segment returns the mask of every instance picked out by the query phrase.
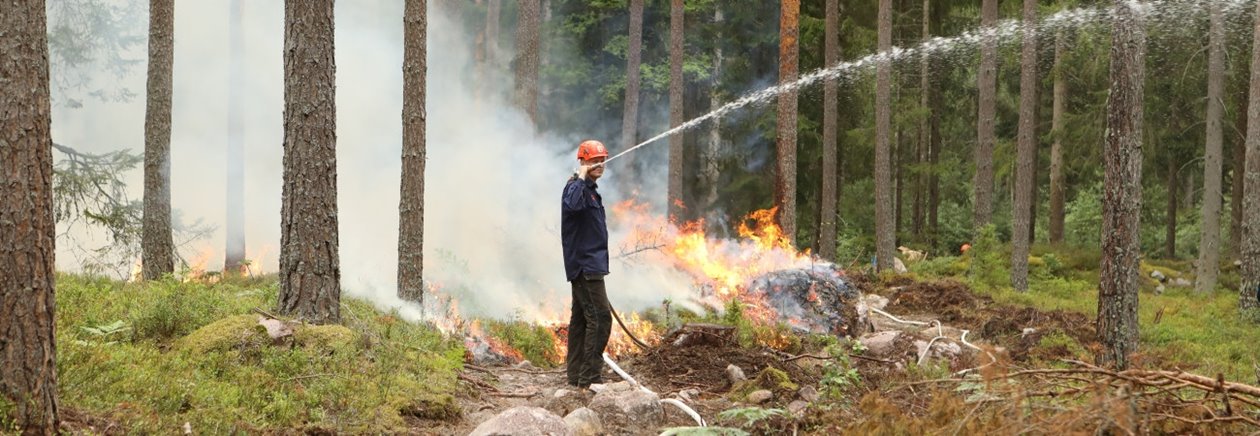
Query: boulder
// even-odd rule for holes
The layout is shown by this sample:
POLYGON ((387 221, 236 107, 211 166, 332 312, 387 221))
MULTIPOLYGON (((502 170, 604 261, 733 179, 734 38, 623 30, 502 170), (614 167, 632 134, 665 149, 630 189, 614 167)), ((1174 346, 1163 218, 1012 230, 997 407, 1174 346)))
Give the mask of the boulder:
POLYGON ((1173 286, 1182 287, 1190 287, 1194 284, 1189 280, 1184 278, 1178 277, 1172 281, 1173 286))
POLYGON ((798 395, 799 395, 801 399, 807 402, 814 402, 818 401, 819 397, 819 393, 815 387, 811 386, 805 386, 798 391, 798 395))
POLYGON ((1156 280, 1160 282, 1164 282, 1167 278, 1161 271, 1157 270, 1152 270, 1150 274, 1151 278, 1156 280))
POLYGON ((884 355, 892 351, 895 343, 903 334, 900 330, 887 330, 865 336, 858 340, 871 354, 878 355, 884 355))
POLYGON ((747 380, 747 378, 745 374, 741 368, 733 364, 729 364, 726 368, 727 378, 731 385, 737 384, 740 382, 747 380))
POLYGON ((606 428, 611 433, 616 433, 611 429, 654 429, 662 424, 664 417, 663 411, 656 394, 637 389, 626 391, 617 391, 607 390, 596 395, 587 406, 601 417, 606 428))
POLYGON ((507 410, 480 424, 471 432, 469 436, 572 436, 572 432, 564 419, 544 409, 538 407, 518 406, 507 410))
POLYGON ((564 421, 568 426, 574 436, 596 436, 604 433, 602 421, 597 413, 588 408, 584 407, 573 411, 564 417, 564 421))

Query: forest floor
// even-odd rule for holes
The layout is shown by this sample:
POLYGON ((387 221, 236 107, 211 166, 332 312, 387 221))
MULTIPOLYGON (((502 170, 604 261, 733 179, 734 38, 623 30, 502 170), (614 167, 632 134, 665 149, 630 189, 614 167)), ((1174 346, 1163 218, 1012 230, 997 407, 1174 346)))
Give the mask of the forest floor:
MULTIPOLYGON (((901 320, 871 313, 867 332, 852 340, 796 333, 782 326, 757 326, 729 313, 698 314, 684 322, 722 324, 734 332, 718 341, 679 341, 669 334, 650 350, 620 354, 616 362, 661 399, 675 399, 694 408, 710 427, 706 432, 689 428, 697 423, 674 406, 655 406, 662 415, 617 412, 608 405, 633 405, 625 382, 598 394, 571 391, 555 364, 554 344, 534 324, 486 322, 486 331, 522 351, 533 365, 470 364, 464 342, 427 326, 408 323, 361 300, 343 297, 340 326, 294 326, 293 336, 273 341, 257 325, 277 297, 275 276, 209 282, 165 280, 137 284, 77 275, 58 275, 57 351, 60 406, 67 432, 82 434, 180 433, 377 433, 466 434, 503 411, 519 406, 537 406, 561 417, 583 407, 600 411, 607 433, 652 434, 673 428, 680 434, 715 434, 717 427, 760 434, 799 433, 996 434, 1112 431, 1205 434, 1248 434, 1260 430, 1260 356, 1254 352, 1260 329, 1237 315, 1236 296, 1228 291, 1237 273, 1226 268, 1219 291, 1204 295, 1177 284, 1193 279, 1187 262, 1143 261, 1139 311, 1140 345, 1126 372, 1092 366, 1099 346, 1094 330, 1098 253, 1039 247, 1032 252, 1030 292, 1018 293, 1005 286, 1008 252, 976 249, 964 257, 938 257, 912 264, 908 274, 872 276, 854 272, 849 278, 870 304, 901 320), (731 377, 730 365, 738 367, 746 380, 731 377), (1151 280, 1154 270, 1168 279, 1151 280)), ((0 429, 12 429, 11 406, 0 399, 0 429)), ((620 379, 606 370, 605 381, 620 379)))

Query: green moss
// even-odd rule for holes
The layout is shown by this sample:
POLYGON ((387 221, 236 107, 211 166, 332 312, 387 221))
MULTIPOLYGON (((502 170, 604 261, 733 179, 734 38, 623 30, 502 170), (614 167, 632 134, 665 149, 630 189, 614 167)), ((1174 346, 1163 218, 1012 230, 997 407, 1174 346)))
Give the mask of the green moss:
POLYGON ((756 377, 739 383, 732 388, 728 397, 733 400, 742 401, 746 399, 749 394, 755 391, 764 389, 772 391, 778 398, 786 398, 794 395, 800 386, 793 382, 786 372, 772 367, 767 367, 758 373, 756 377))
POLYGON ((213 322, 191 333, 174 344, 177 349, 185 350, 200 354, 232 350, 251 349, 265 346, 272 341, 258 324, 258 315, 236 315, 213 322))
POLYGON ((344 326, 332 324, 330 325, 308 325, 295 327, 294 339, 297 344, 304 347, 331 350, 351 348, 359 337, 355 332, 344 326))

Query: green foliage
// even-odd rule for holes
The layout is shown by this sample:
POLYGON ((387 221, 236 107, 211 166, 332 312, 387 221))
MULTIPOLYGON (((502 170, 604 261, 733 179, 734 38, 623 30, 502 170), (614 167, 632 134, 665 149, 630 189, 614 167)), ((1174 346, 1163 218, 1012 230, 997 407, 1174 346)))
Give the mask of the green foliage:
POLYGON ((741 422, 742 427, 751 427, 764 420, 777 416, 787 416, 787 412, 782 409, 773 408, 765 409, 757 407, 744 407, 740 408, 734 408, 723 411, 718 414, 719 420, 741 422))
POLYGON ((710 427, 673 427, 665 429, 660 436, 748 436, 750 433, 739 429, 726 427, 708 426, 710 427))
POLYGON ((968 277, 973 287, 987 289, 1010 285, 1010 274, 1009 270, 1010 258, 1009 246, 1001 244, 997 239, 994 225, 987 225, 978 232, 978 236, 966 256, 972 258, 968 277))
POLYGON ((463 348, 431 328, 400 321, 392 314, 382 314, 365 301, 342 297, 343 325, 297 326, 292 342, 275 346, 257 324, 259 317, 249 309, 274 305, 275 279, 211 285, 181 284, 170 281, 142 284, 126 284, 95 277, 58 275, 57 331, 59 394, 62 404, 89 415, 108 417, 133 433, 171 433, 187 422, 197 432, 211 433, 332 431, 342 433, 394 433, 407 429, 406 415, 426 419, 451 419, 459 414, 451 394, 456 388, 456 373, 462 364, 463 348), (135 319, 135 341, 114 340, 128 331, 115 320, 135 319), (169 307, 168 294, 184 297, 185 308, 169 307))
POLYGON ((860 342, 853 341, 852 345, 838 344, 826 348, 828 355, 833 357, 823 364, 823 375, 819 382, 821 393, 832 400, 841 401, 845 399, 847 394, 861 383, 861 376, 857 369, 853 366, 849 356, 850 352, 859 353, 864 350, 860 342))
POLYGON ((489 335, 500 339, 521 352, 525 359, 540 367, 554 367, 564 361, 564 356, 557 353, 555 349, 556 345, 554 337, 545 326, 519 320, 510 321, 492 320, 485 320, 484 324, 489 335))

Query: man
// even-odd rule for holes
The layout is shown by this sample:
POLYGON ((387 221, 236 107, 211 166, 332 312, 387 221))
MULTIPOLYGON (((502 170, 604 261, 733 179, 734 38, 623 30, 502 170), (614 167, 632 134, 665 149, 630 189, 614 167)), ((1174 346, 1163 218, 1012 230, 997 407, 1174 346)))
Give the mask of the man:
POLYGON ((572 307, 567 341, 568 347, 566 358, 568 384, 585 389, 594 383, 601 383, 602 355, 611 331, 611 315, 604 280, 609 271, 608 248, 608 236, 605 213, 596 182, 605 172, 603 164, 609 153, 600 141, 586 140, 579 145, 577 155, 580 165, 575 175, 568 180, 563 191, 562 202, 561 232, 566 274, 572 290, 572 307))

